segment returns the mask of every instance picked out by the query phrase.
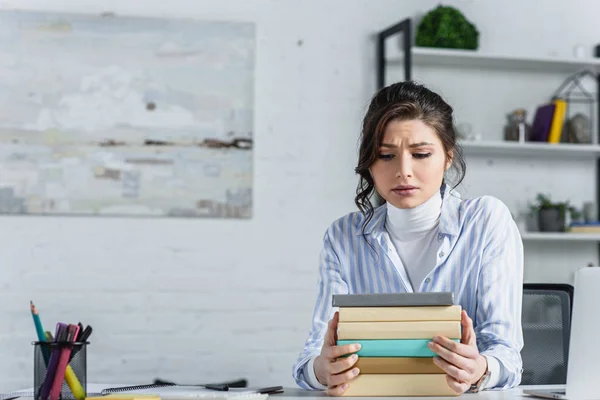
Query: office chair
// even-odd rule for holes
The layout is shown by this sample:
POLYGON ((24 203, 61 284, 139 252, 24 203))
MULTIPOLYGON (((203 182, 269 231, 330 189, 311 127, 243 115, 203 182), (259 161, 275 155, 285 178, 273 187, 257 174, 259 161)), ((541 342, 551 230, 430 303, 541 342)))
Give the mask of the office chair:
POLYGON ((566 284, 538 284, 526 283, 524 287, 523 297, 522 322, 524 341, 524 346, 521 352, 523 363, 522 385, 565 384, 568 359, 568 353, 574 286, 566 284))

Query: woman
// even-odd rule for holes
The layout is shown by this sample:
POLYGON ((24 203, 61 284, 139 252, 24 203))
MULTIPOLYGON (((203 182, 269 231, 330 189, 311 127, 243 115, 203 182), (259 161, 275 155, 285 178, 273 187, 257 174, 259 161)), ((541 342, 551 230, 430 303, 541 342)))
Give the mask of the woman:
POLYGON ((327 390, 329 395, 342 395, 352 379, 360 373, 354 366, 358 357, 341 357, 358 351, 358 345, 336 346, 337 314, 331 307, 332 294, 344 293, 428 292, 453 292, 456 300, 462 307, 462 337, 459 344, 442 337, 433 339, 429 346, 437 355, 433 360, 446 374, 448 385, 458 393, 485 389, 514 387, 520 383, 522 362, 520 354, 523 344, 521 321, 523 271, 523 246, 518 230, 507 207, 499 199, 488 196, 462 200, 448 185, 446 177, 452 167, 458 172, 454 188, 464 179, 465 164, 458 149, 453 122, 453 110, 439 95, 414 82, 402 82, 384 88, 375 95, 364 118, 357 172, 360 178, 355 201, 360 210, 336 220, 325 233, 320 263, 319 290, 309 337, 293 369, 294 380, 303 388, 327 390), (375 210, 369 200, 374 191, 386 202, 375 210))

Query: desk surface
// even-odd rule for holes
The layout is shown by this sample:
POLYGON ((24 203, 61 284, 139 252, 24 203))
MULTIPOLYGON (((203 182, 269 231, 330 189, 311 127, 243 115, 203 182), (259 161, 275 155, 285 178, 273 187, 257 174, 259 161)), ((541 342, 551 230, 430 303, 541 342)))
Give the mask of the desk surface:
MULTIPOLYGON (((514 389, 506 390, 497 390, 483 391, 477 394, 464 394, 458 398, 469 398, 473 400, 508 400, 528 398, 533 398, 522 392, 526 389, 564 389, 565 385, 555 385, 549 386, 546 385, 542 386, 522 386, 514 389)), ((323 391, 310 391, 297 388, 284 388, 284 393, 272 395, 269 398, 281 397, 305 400, 327 397, 327 394, 323 391)), ((396 399, 409 400, 448 400, 456 397, 396 397, 396 399)), ((375 400, 390 399, 394 399, 394 397, 360 397, 360 399, 370 399, 375 400)), ((348 398, 351 399, 355 397, 341 397, 340 399, 348 398)))
MULTIPOLYGON (((545 385, 543 386, 522 386, 514 389, 506 390, 499 390, 483 391, 477 394, 465 394, 457 398, 468 398, 471 400, 512 400, 532 398, 522 392, 526 389, 564 389, 565 385, 545 385)), ((280 398, 304 400, 317 399, 321 400, 325 397, 328 397, 325 391, 312 391, 299 388, 291 388, 285 387, 283 393, 271 395, 267 398, 271 399, 280 398)), ((402 400, 444 400, 455 399, 458 397, 342 397, 339 399, 352 399, 354 398, 364 400, 370 399, 375 400, 401 399, 402 400)), ((226 399, 226 397, 219 395, 225 392, 214 392, 215 398, 226 399)), ((18 400, 33 400, 33 398, 28 396, 23 396, 18 400)), ((126 385, 99 385, 105 387, 117 387, 126 385)), ((212 397, 206 397, 207 400, 212 397)))

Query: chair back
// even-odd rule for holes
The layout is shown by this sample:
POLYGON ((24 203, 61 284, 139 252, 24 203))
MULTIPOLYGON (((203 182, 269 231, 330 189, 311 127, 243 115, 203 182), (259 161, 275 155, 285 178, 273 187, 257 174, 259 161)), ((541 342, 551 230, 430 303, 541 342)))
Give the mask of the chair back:
POLYGON ((542 284, 526 283, 524 286, 522 316, 522 321, 524 344, 521 354, 523 362, 523 371, 521 385, 566 384, 566 378, 573 297, 573 286, 566 284, 542 284))

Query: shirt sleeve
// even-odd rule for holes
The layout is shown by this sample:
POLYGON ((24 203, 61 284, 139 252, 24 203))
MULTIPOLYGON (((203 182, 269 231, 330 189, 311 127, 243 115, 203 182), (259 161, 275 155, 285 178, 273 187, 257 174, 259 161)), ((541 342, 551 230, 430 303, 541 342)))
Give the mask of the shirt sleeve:
POLYGON ((497 386, 497 385, 500 380, 500 376, 501 368, 499 362, 495 357, 488 355, 484 355, 487 361, 488 369, 490 373, 490 378, 485 387, 485 389, 491 389, 497 386))
POLYGON ((305 366, 304 376, 305 376, 308 384, 314 389, 323 390, 327 389, 327 386, 321 384, 316 377, 314 370, 314 363, 316 356, 313 356, 305 366))
MULTIPOLYGON (((314 309, 311 327, 303 349, 294 365, 292 374, 294 379, 299 386, 305 389, 320 389, 309 384, 309 379, 306 375, 307 365, 309 361, 319 355, 321 350, 328 325, 335 312, 332 306, 332 294, 348 294, 348 287, 346 283, 342 278, 339 259, 334 249, 329 230, 324 236, 322 249, 320 254, 319 271, 317 300, 314 309)), ((311 362, 310 372, 314 372, 311 362)))
POLYGON ((522 238, 509 210, 500 200, 495 200, 484 222, 486 227, 483 240, 482 263, 477 288, 477 307, 475 319, 475 330, 479 352, 490 360, 490 356, 497 360, 499 367, 495 379, 492 375, 493 385, 487 385, 491 389, 503 389, 515 387, 520 383, 522 374, 522 360, 520 352, 523 347, 523 336, 521 318, 523 283, 523 266, 524 260, 522 238))

